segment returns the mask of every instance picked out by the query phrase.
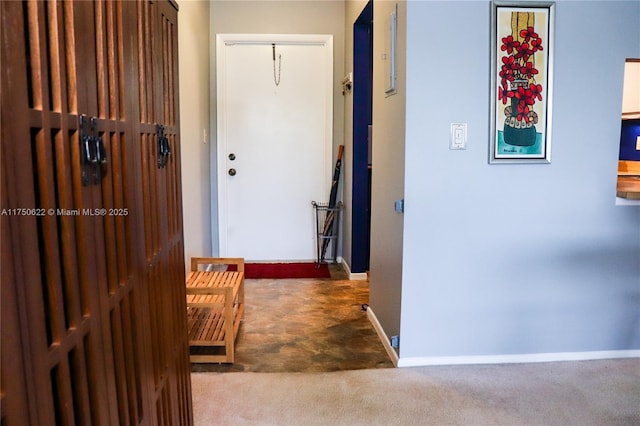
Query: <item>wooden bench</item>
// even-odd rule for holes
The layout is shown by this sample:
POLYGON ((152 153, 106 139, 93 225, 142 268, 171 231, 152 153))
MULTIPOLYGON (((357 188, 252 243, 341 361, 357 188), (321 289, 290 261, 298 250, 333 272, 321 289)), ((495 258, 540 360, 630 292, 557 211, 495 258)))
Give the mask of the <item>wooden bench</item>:
POLYGON ((244 258, 191 258, 191 269, 186 280, 188 330, 190 351, 190 361, 197 363, 234 363, 235 342, 244 310, 244 258), (208 271, 202 269, 206 265, 236 265, 235 271, 215 270, 208 271), (211 347, 221 347, 225 350, 223 354, 197 353, 211 347))

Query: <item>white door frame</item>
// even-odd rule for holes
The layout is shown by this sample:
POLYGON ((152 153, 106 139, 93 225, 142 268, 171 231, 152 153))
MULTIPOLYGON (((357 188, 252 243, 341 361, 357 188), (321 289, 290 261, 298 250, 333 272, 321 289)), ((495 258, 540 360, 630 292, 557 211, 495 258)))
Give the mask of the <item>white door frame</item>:
POLYGON ((328 201, 331 181, 333 142, 333 35, 319 34, 216 34, 216 43, 217 131, 217 145, 216 156, 217 160, 218 202, 218 228, 219 254, 223 257, 227 255, 227 231, 228 223, 227 206, 228 200, 227 196, 226 159, 227 148, 226 125, 226 92, 225 88, 227 63, 224 46, 236 44, 268 45, 274 43, 279 44, 302 45, 321 45, 326 47, 325 51, 328 59, 326 72, 328 77, 326 87, 324 145, 324 166, 323 187, 328 201))

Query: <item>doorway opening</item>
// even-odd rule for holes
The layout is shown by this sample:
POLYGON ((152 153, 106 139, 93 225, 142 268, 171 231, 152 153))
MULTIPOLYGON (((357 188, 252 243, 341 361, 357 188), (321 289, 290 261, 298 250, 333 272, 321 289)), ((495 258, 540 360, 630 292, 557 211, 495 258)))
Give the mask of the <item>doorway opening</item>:
POLYGON ((243 257, 249 262, 308 262, 316 258, 316 234, 311 201, 328 199, 331 177, 331 157, 333 141, 333 36, 296 34, 218 34, 216 38, 217 139, 219 253, 221 257, 243 257))
POLYGON ((356 273, 363 273, 369 270, 370 250, 371 187, 372 163, 371 151, 372 147, 372 105, 373 83, 373 1, 370 0, 367 4, 354 24, 354 77, 353 100, 353 167, 352 210, 352 259, 351 272, 356 273))
MULTIPOLYGON (((307 238, 312 249, 305 254, 301 248, 285 253, 280 246, 303 233, 292 230, 293 219, 282 220, 283 210, 291 210, 293 205, 307 209, 306 222, 315 231, 311 200, 328 200, 330 179, 332 141, 327 139, 305 147, 317 134, 329 139, 332 134, 332 67, 332 39, 311 40, 312 35, 257 35, 219 34, 216 39, 217 131, 218 200, 220 257, 244 257, 247 262, 266 261, 299 261, 316 258, 315 234, 307 238), (321 178, 316 191, 294 191, 309 198, 297 202, 293 196, 280 194, 293 182, 299 185, 302 175, 311 171, 302 158, 323 161, 318 170, 309 174, 321 178), (302 122, 303 114, 310 111, 325 112, 313 115, 326 119, 315 128, 302 122), (284 149, 279 145, 292 128, 303 128, 284 149), (240 219, 253 223, 255 214, 267 222, 260 226, 238 225, 240 219), (253 229, 244 242, 233 242, 240 230, 253 229), (310 103, 311 94, 325 93, 323 102, 310 103), (285 174, 283 181, 265 184, 266 179, 285 174), (327 69, 326 77, 308 81, 323 68, 327 69), (268 117, 280 103, 289 109, 268 117), (238 187, 244 183, 254 192, 247 195, 238 187), (264 162, 268 170, 257 172, 264 162), (295 148, 302 151, 290 157, 295 148), (262 236, 265 230, 276 234, 262 236)), ((192 364, 192 371, 330 371, 350 369, 394 367, 367 316, 368 282, 363 280, 348 282, 346 276, 334 277, 330 279, 245 279, 245 314, 236 339, 234 364, 192 364)), ((369 3, 368 27, 363 34, 364 73, 359 77, 363 83, 357 93, 369 86, 363 105, 369 105, 364 114, 364 139, 360 138, 357 149, 359 177, 365 176, 355 188, 367 221, 357 220, 359 226, 365 225, 366 247, 358 251, 369 256, 368 233, 369 150, 367 141, 368 127, 371 123, 372 37, 371 27, 372 7, 369 3)))
POLYGON ((617 182, 616 205, 640 205, 640 58, 631 58, 625 60, 621 130, 617 182))

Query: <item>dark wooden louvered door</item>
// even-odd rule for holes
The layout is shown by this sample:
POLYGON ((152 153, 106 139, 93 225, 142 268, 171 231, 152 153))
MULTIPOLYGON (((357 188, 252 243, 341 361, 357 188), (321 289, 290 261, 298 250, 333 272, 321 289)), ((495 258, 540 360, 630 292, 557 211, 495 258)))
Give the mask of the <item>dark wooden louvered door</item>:
POLYGON ((177 10, 167 2, 1 2, 2 12, 2 405, 2 424, 192 424, 184 300, 184 276, 177 107, 177 44, 177 10), (84 149, 81 117, 102 141, 103 151, 95 148, 92 163, 82 168, 84 149), (172 151, 164 168, 158 169, 156 126, 164 122, 172 151), (166 31, 158 19, 165 14, 173 19, 171 41, 160 43, 166 31))
MULTIPOLYGON (((104 335, 110 331, 102 320, 98 293, 100 271, 97 260, 96 218, 78 213, 97 206, 92 188, 81 184, 79 164, 80 148, 78 122, 77 27, 78 3, 38 2, 3 2, 3 59, 3 86, 2 112, 3 120, 3 155, 7 168, 7 209, 11 239, 1 250, 12 250, 20 320, 21 348, 27 377, 28 419, 6 413, 7 423, 56 424, 90 423, 107 424, 110 418, 109 389, 104 368, 99 367, 107 364, 104 353, 104 335)), ((9 285, 3 273, 3 289, 9 285)), ((3 344, 3 354, 9 349, 3 344)))
POLYGON ((190 407, 175 397, 190 392, 188 352, 183 349, 188 342, 184 333, 186 326, 185 306, 174 301, 185 300, 184 270, 184 253, 182 227, 182 208, 180 174, 180 153, 178 103, 177 34, 177 15, 173 6, 166 2, 143 1, 138 3, 138 40, 140 56, 138 102, 138 124, 137 133, 140 141, 143 217, 145 240, 144 248, 145 272, 148 287, 152 342, 153 378, 155 387, 154 400, 158 424, 172 425, 189 415, 190 407))
POLYGON ((138 141, 135 134, 135 89, 138 76, 136 70, 137 49, 135 42, 137 23, 135 2, 76 2, 80 20, 78 33, 92 35, 83 40, 79 55, 84 66, 78 68, 79 79, 85 87, 78 87, 80 102, 87 116, 94 117, 98 134, 104 144, 104 152, 107 162, 100 168, 98 183, 91 186, 92 200, 101 214, 93 217, 99 282, 101 319, 104 325, 104 353, 107 370, 106 384, 111 395, 110 414, 121 424, 137 424, 143 419, 154 419, 154 411, 151 407, 151 389, 147 378, 151 372, 146 361, 149 357, 151 340, 146 325, 148 314, 148 298, 139 242, 145 237, 140 231, 142 218, 139 199, 141 185, 137 176, 140 162, 137 152, 138 141))

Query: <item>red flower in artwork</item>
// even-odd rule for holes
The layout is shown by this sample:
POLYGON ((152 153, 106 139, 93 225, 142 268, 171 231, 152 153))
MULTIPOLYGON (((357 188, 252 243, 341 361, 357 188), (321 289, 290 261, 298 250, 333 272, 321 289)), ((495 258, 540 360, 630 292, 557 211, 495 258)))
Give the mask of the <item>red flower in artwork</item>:
POLYGON ((530 88, 519 87, 517 91, 515 91, 515 97, 518 101, 517 108, 517 120, 522 121, 529 122, 531 118, 530 114, 532 106, 534 105, 536 97, 532 89, 530 88))
POLYGON ((523 87, 519 87, 517 91, 515 93, 515 97, 519 100, 519 104, 532 105, 535 103, 535 98, 534 100, 533 94, 530 88, 526 89, 523 87))
POLYGON ((524 38, 525 41, 529 41, 531 39, 536 39, 540 36, 534 31, 534 27, 527 27, 527 29, 524 29, 520 31, 520 36, 524 38))
POLYGON ((535 39, 532 39, 531 41, 531 45, 533 52, 539 51, 543 50, 542 42, 543 41, 539 38, 535 39))
POLYGON ((502 57, 502 63, 503 61, 502 70, 507 75, 511 74, 512 76, 514 72, 519 70, 521 66, 514 56, 504 56, 506 57, 502 57))
POLYGON ((515 55, 515 59, 520 59, 523 64, 529 61, 529 58, 533 55, 534 51, 529 44, 525 42, 520 45, 520 47, 515 55))
POLYGON ((507 89, 505 84, 504 86, 500 86, 498 89, 498 99, 503 101, 501 103, 506 104, 508 100, 509 99, 515 96, 515 92, 507 89))
POLYGON ((518 111, 517 118, 515 118, 519 121, 523 121, 528 122, 529 120, 529 114, 530 110, 529 105, 519 103, 517 107, 517 113, 518 111))
POLYGON ((508 54, 512 54, 514 49, 515 49, 519 48, 520 44, 520 42, 514 40, 512 35, 510 35, 501 39, 503 44, 502 43, 501 49, 502 51, 506 51, 508 54))
POLYGON ((532 26, 518 32, 516 40, 516 33, 502 38, 501 51, 505 53, 501 58, 501 67, 497 74, 501 78, 498 90, 498 99, 505 105, 509 99, 517 98, 517 111, 512 109, 511 114, 517 114, 517 121, 530 122, 535 114, 532 108, 537 100, 542 100, 542 85, 537 83, 535 79, 539 72, 535 65, 535 53, 543 49, 542 39, 532 26))
POLYGON ((524 75, 528 77, 532 77, 534 75, 538 74, 538 70, 534 67, 532 62, 527 62, 524 66, 520 68, 520 72, 524 75))
POLYGON ((531 84, 529 88, 531 92, 534 99, 542 100, 542 85, 538 84, 531 84))

